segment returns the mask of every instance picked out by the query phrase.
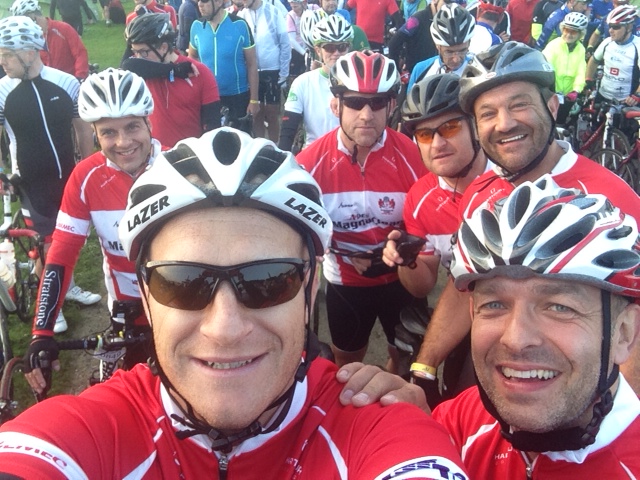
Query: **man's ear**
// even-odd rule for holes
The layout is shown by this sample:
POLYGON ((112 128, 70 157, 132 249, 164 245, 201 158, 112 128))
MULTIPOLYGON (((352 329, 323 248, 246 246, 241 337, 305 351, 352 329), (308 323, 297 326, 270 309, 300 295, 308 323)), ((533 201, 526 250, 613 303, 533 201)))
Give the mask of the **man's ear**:
POLYGON ((340 118, 340 102, 338 97, 333 97, 330 102, 330 107, 333 114, 338 118, 340 118))
POLYGON ((620 365, 626 362, 632 356, 640 358, 640 353, 633 351, 639 349, 638 339, 640 335, 640 305, 635 303, 631 303, 624 308, 615 321, 614 326, 614 330, 612 338, 611 353, 613 363, 620 365))
POLYGON ((559 100, 557 94, 554 93, 549 99, 547 102, 547 106, 548 106, 550 112, 554 119, 556 119, 559 108, 559 100))

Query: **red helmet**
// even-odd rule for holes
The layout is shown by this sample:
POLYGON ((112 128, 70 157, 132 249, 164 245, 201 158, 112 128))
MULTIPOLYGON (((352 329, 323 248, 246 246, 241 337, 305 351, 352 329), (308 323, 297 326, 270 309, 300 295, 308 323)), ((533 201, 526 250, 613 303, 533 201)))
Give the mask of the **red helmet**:
POLYGON ((347 91, 374 94, 385 94, 396 97, 401 83, 395 62, 381 54, 368 51, 361 52, 354 51, 338 59, 330 73, 331 91, 336 96, 347 91))

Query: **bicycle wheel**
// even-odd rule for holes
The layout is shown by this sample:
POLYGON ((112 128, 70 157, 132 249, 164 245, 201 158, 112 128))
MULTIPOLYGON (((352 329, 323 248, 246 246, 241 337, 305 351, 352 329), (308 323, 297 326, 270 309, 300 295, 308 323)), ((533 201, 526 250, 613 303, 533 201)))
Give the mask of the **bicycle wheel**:
POLYGON ((627 137, 621 130, 614 128, 609 131, 609 136, 605 146, 607 148, 615 150, 619 152, 625 156, 629 154, 631 150, 631 146, 627 137))
POLYGON ((38 287, 38 281, 37 277, 29 272, 28 263, 25 269, 19 260, 16 264, 15 302, 16 306, 16 314, 22 322, 29 323, 33 318, 32 306, 34 302, 38 287))
POLYGON ((601 149, 593 155, 593 160, 613 172, 628 183, 635 191, 637 188, 638 173, 634 162, 630 160, 618 151, 613 149, 601 149))
POLYGON ((5 364, 2 374, 2 378, 0 382, 0 424, 12 419, 32 405, 36 403, 35 398, 29 385, 24 376, 24 364, 21 358, 15 357, 5 364))

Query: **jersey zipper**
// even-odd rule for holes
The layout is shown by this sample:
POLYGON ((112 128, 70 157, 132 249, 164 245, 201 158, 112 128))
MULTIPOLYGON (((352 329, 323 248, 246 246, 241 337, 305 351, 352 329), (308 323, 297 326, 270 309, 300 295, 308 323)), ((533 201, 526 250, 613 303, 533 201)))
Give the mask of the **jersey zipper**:
POLYGON ((520 452, 521 455, 526 465, 525 471, 526 477, 529 480, 533 479, 533 462, 531 462, 526 453, 522 452, 520 452))
POLYGON ((227 478, 229 460, 227 455, 225 454, 221 454, 220 458, 218 460, 219 480, 226 480, 227 478))

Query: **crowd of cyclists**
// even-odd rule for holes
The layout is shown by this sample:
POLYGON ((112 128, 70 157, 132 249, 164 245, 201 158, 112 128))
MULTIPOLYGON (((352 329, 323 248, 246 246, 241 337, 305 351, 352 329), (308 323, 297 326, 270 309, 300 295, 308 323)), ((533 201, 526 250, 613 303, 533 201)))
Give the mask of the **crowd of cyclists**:
MULTIPOLYGON (((96 299, 73 284, 72 271, 92 226, 100 240, 109 309, 133 305, 135 330, 154 333, 154 340, 126 352, 127 370, 152 358, 165 395, 155 411, 171 403, 175 427, 183 437, 210 433, 221 478, 229 450, 253 436, 276 431, 294 400, 295 386, 268 399, 260 413, 285 405, 268 427, 247 426, 222 428, 201 411, 209 407, 192 397, 191 386, 168 367, 171 357, 149 317, 153 309, 201 310, 213 301, 220 278, 231 283, 239 304, 255 310, 288 303, 301 289, 280 291, 263 281, 263 294, 292 294, 257 306, 249 275, 256 259, 234 254, 238 268, 206 267, 200 254, 190 255, 190 246, 224 248, 207 212, 203 214, 216 242, 203 240, 192 228, 200 191, 220 210, 233 206, 269 212, 303 235, 307 257, 323 257, 322 273, 333 363, 366 378, 353 391, 383 382, 371 401, 400 386, 399 398, 416 391, 391 377, 361 367, 376 319, 382 324, 387 344, 386 372, 402 375, 423 390, 437 420, 446 426, 463 460, 450 456, 452 478, 499 478, 533 478, 555 469, 568 478, 584 478, 585 472, 615 471, 611 478, 636 478, 640 465, 621 444, 639 436, 640 350, 636 345, 640 316, 636 307, 638 254, 636 218, 640 219, 638 189, 579 152, 579 143, 558 138, 558 125, 575 130, 576 113, 590 103, 611 105, 617 127, 633 141, 634 129, 624 123, 624 109, 640 105, 640 13, 627 1, 480 0, 467 3, 444 0, 360 1, 186 0, 177 8, 151 0, 138 0, 126 19, 121 66, 90 74, 80 37, 59 27, 42 15, 37 0, 15 0, 10 17, 0 20, 0 122, 7 134, 11 169, 19 178, 21 205, 31 225, 48 239, 31 339, 25 358, 27 380, 37 393, 48 387, 38 359, 44 351, 60 370, 55 334, 67 329, 61 309, 64 298, 96 299), (285 202, 277 170, 285 163, 284 151, 309 173, 287 188, 294 192, 285 202), (528 393, 557 378, 571 378, 564 387, 551 387, 549 406, 558 418, 545 424, 541 399, 522 401, 528 393), (180 271, 155 238, 188 252, 179 258, 196 273, 216 276, 213 285, 200 287, 187 269, 180 271), (578 349, 560 337, 591 317, 601 322, 578 349), (425 307, 442 271, 449 276, 431 314, 425 307), (507 321, 527 311, 550 329, 507 321), (173 221, 190 235, 170 240, 163 232, 173 221), (403 364, 403 338, 412 340, 412 364, 403 364), (420 328, 406 314, 419 304, 420 328), (488 448, 497 460, 493 463, 481 457, 488 448), (243 164, 231 177, 223 167, 243 164)), ((273 241, 223 215, 221 230, 235 237, 251 236, 280 252, 273 241)), ((312 282, 292 255, 282 255, 305 282, 305 311, 310 316, 312 282)), ((274 234, 277 228, 258 216, 255 224, 274 234)), ((293 385, 308 374, 304 360, 293 385)), ((96 458, 87 452, 81 463, 91 465, 96 458)))

